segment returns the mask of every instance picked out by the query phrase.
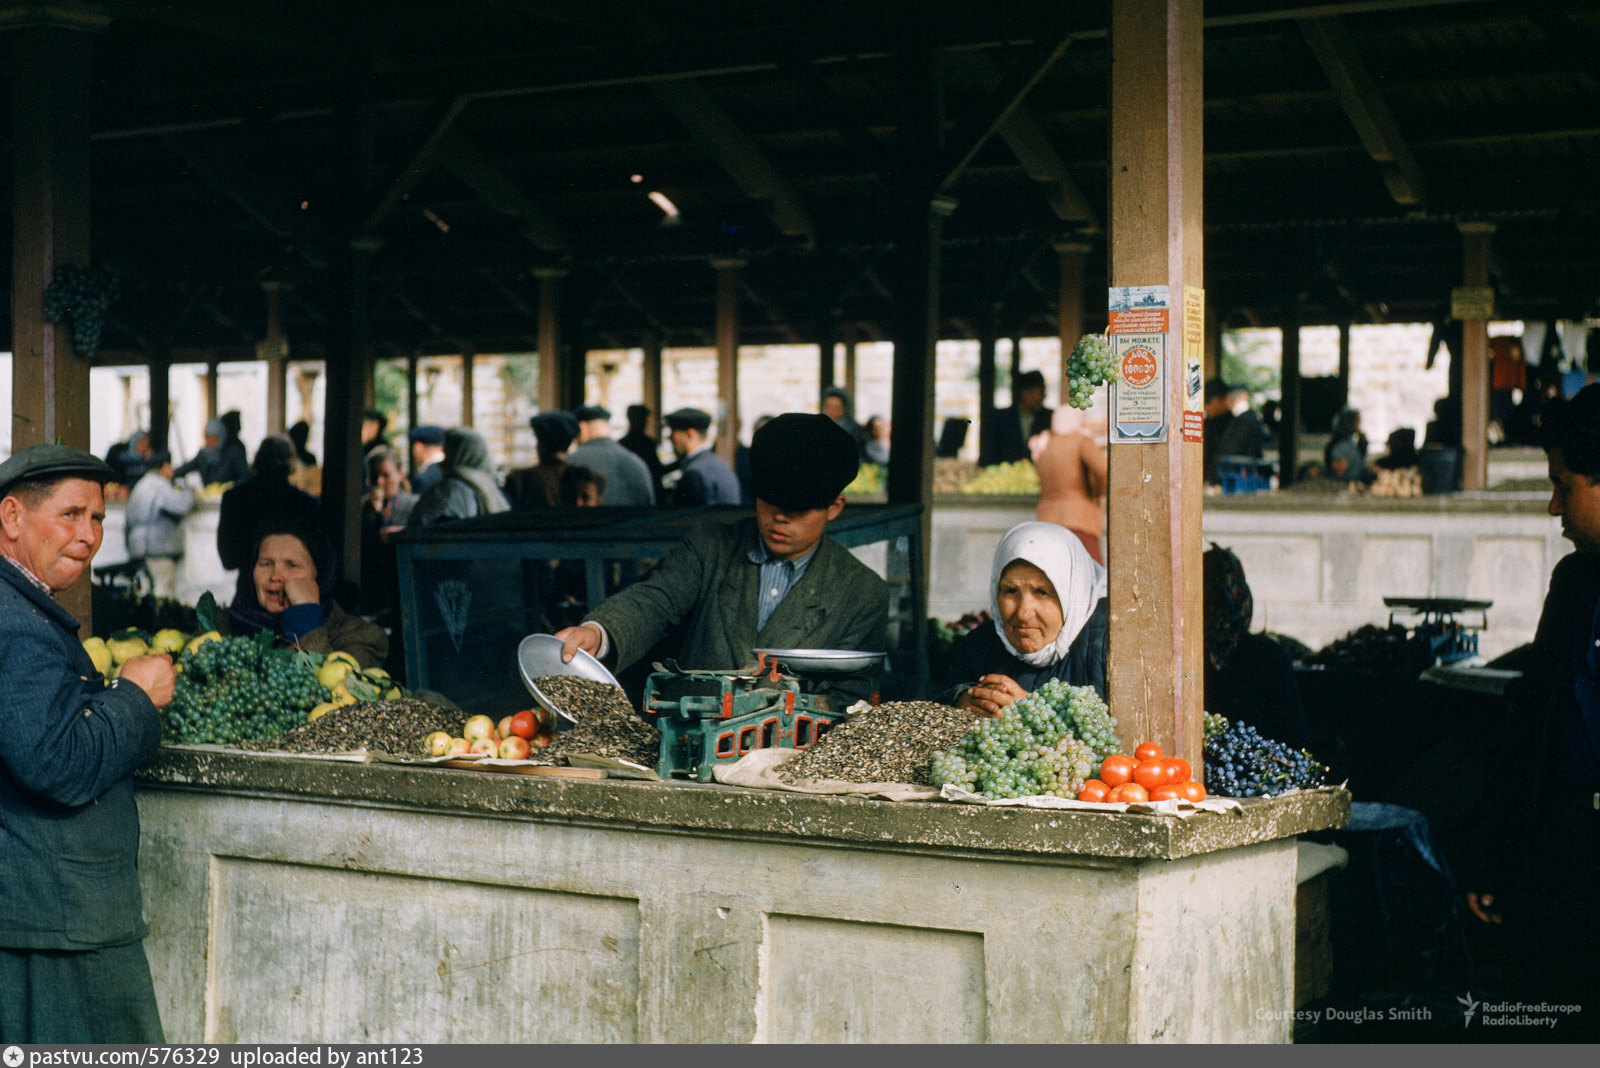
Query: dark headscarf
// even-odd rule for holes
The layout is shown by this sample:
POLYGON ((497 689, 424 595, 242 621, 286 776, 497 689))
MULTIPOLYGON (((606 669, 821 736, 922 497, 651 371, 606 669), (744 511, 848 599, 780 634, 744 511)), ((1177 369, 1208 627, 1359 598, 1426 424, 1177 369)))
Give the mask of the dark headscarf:
POLYGON ((278 535, 292 535, 305 546, 316 570, 320 604, 326 619, 334 604, 333 592, 336 584, 336 563, 328 541, 321 532, 290 520, 268 521, 258 533, 249 556, 249 567, 240 567, 234 600, 229 609, 229 620, 236 635, 251 635, 263 630, 278 631, 279 617, 267 611, 259 602, 253 576, 254 566, 260 555, 261 544, 268 537, 278 535))
POLYGON ((1214 668, 1221 670, 1227 666, 1241 637, 1248 633, 1253 615, 1253 597, 1239 559, 1232 551, 1213 543, 1203 556, 1204 642, 1206 656, 1214 668))
POLYGON ((462 427, 445 430, 444 438, 443 476, 461 479, 470 486, 478 500, 479 514, 489 514, 507 511, 509 507, 495 477, 487 444, 481 435, 473 429, 462 427))

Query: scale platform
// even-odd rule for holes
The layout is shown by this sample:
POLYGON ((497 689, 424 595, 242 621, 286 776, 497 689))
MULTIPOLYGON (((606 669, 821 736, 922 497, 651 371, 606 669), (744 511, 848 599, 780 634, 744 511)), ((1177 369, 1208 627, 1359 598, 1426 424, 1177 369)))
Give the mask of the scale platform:
POLYGON ((1437 664, 1450 664, 1476 656, 1479 650, 1478 632, 1488 628, 1487 610, 1494 603, 1489 600, 1443 597, 1395 597, 1384 597, 1384 605, 1390 609, 1390 626, 1396 626, 1395 616, 1397 612, 1422 615, 1422 619, 1411 628, 1413 635, 1427 642, 1430 654, 1437 664), (1475 624, 1458 621, 1455 617, 1462 612, 1480 612, 1482 617, 1475 624))

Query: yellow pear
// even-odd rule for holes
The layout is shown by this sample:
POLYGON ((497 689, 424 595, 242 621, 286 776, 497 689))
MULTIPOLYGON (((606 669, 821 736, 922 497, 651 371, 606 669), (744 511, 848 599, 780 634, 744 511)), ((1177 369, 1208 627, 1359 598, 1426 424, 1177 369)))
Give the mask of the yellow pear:
POLYGON ((172 654, 178 654, 184 649, 186 642, 186 637, 181 631, 171 628, 159 630, 150 640, 150 648, 153 652, 172 654))
POLYGON ((208 641, 221 641, 221 635, 215 630, 211 630, 197 636, 190 640, 185 647, 185 651, 189 652, 193 652, 208 641))
POLYGON ((351 666, 343 661, 334 659, 330 656, 318 672, 318 680, 320 684, 332 690, 336 688, 343 688, 345 678, 351 670, 351 666))
POLYGON ((136 636, 129 636, 124 638, 111 638, 106 644, 115 664, 120 665, 135 657, 147 654, 150 646, 143 639, 136 636))
POLYGON ((327 655, 327 662, 341 662, 346 664, 353 669, 359 669, 360 665, 354 656, 348 652, 340 651, 336 651, 327 655))
POLYGON ((318 719, 343 705, 332 701, 321 703, 312 708, 308 714, 307 718, 307 722, 312 722, 318 719))
POLYGON ((331 699, 334 704, 341 706, 355 703, 357 699, 342 682, 330 688, 332 695, 331 699))
POLYGON ((104 639, 97 637, 92 637, 81 642, 96 669, 105 677, 113 669, 113 658, 104 639))

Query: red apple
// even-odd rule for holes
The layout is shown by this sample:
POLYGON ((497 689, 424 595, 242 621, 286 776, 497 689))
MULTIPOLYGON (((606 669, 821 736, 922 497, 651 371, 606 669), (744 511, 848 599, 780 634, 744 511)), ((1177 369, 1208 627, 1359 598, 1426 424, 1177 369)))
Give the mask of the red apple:
POLYGON ((478 738, 471 742, 468 752, 474 754, 480 754, 491 757, 498 756, 498 744, 487 738, 478 738))
POLYGON ((500 743, 498 753, 499 757, 504 759, 519 760, 527 759, 530 752, 529 743, 523 738, 513 735, 500 743))
POLYGON ((542 734, 538 734, 529 740, 531 746, 541 748, 551 744, 551 739, 548 735, 542 734))
POLYGON ((494 721, 487 716, 474 716, 461 726, 461 736, 470 742, 474 742, 481 738, 485 738, 494 733, 494 721))
POLYGON ((502 732, 505 736, 515 736, 524 740, 533 738, 538 731, 539 722, 532 710, 521 710, 503 722, 504 726, 502 732))
POLYGON ((457 737, 450 740, 448 745, 445 751, 446 755, 454 756, 469 753, 471 743, 464 738, 457 737))
POLYGON ((513 716, 509 715, 500 719, 496 726, 496 731, 501 739, 509 738, 513 734, 512 727, 513 716))

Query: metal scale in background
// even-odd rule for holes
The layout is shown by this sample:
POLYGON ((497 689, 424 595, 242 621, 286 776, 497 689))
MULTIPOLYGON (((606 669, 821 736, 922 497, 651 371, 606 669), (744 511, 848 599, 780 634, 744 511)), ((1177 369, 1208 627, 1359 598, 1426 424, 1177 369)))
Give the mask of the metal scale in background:
POLYGON ((1420 620, 1411 624, 1407 629, 1412 640, 1426 650, 1428 664, 1448 665, 1477 656, 1479 649, 1478 633, 1487 628, 1487 609, 1492 606, 1492 601, 1442 597, 1384 597, 1384 605, 1390 609, 1389 624, 1392 629, 1400 625, 1396 620, 1396 612, 1422 616, 1420 620), (1463 612, 1477 612, 1481 614, 1476 622, 1461 622, 1456 617, 1463 612))

